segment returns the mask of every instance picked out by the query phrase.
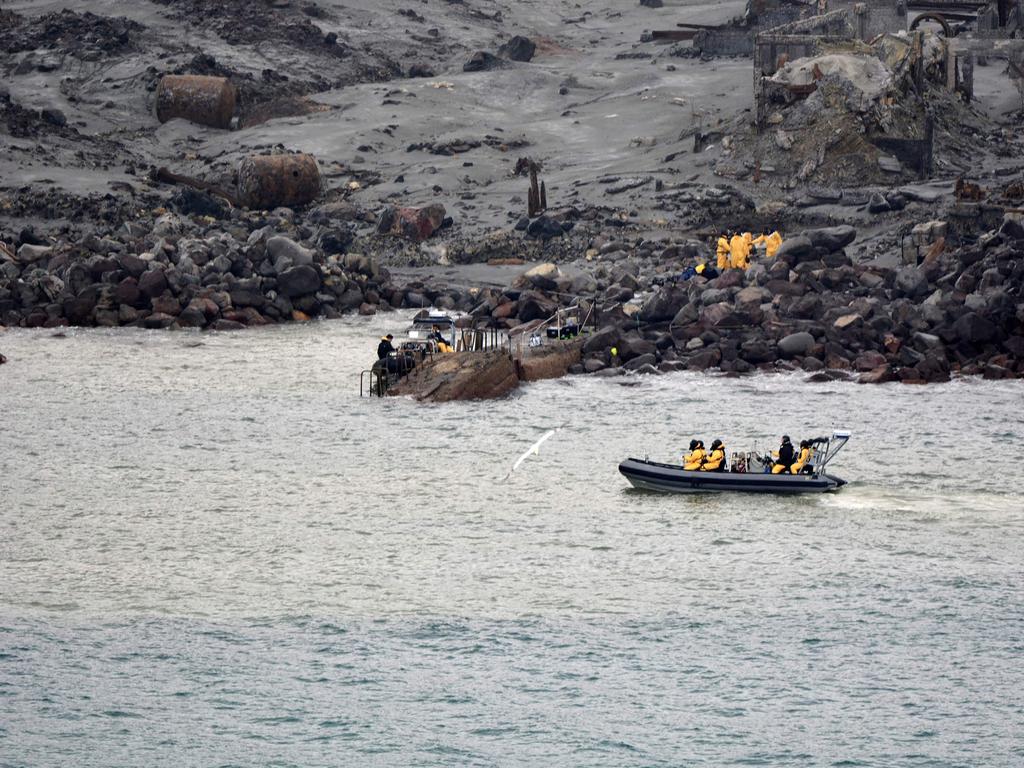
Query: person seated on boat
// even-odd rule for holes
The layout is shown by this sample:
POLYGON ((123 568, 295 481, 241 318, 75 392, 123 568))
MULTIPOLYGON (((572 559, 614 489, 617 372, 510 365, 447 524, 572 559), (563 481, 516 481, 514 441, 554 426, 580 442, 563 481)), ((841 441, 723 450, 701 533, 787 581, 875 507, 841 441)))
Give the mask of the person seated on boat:
POLYGON ((813 452, 810 440, 802 440, 800 443, 800 451, 796 460, 792 465, 790 471, 793 474, 810 474, 814 471, 810 462, 813 456, 813 452))
POLYGON ((436 343, 438 350, 442 353, 448 353, 453 351, 451 345, 447 342, 442 334, 438 325, 434 324, 432 327, 432 331, 428 338, 436 343))
POLYGON ((772 474, 779 474, 790 471, 795 458, 795 452, 789 436, 784 435, 774 463, 772 469, 772 474))
POLYGON ((394 338, 392 334, 388 334, 382 338, 377 349, 378 360, 384 359, 396 351, 392 343, 393 338, 394 338))
POLYGON ((721 440, 717 439, 711 444, 711 449, 701 467, 701 471, 707 471, 722 472, 726 471, 726 455, 724 446, 721 440))
POLYGON ((698 470, 700 469, 706 455, 703 442, 699 440, 691 440, 689 453, 683 457, 684 470, 698 470))

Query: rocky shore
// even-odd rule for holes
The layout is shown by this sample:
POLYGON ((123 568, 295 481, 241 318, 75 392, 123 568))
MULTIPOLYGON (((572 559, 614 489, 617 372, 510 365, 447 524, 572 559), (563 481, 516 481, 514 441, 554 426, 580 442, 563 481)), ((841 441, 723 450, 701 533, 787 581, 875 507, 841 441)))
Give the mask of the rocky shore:
POLYGON ((473 326, 508 330, 549 317, 560 307, 579 304, 592 320, 575 373, 802 370, 816 377, 915 383, 943 381, 956 373, 998 378, 1024 376, 1024 198, 1019 133, 977 107, 939 99, 948 116, 937 124, 937 162, 946 172, 922 181, 889 157, 828 177, 830 163, 809 164, 792 136, 813 111, 804 105, 749 147, 749 115, 734 88, 749 81, 749 62, 732 58, 712 67, 641 32, 662 9, 639 8, 625 15, 606 2, 578 19, 561 3, 534 19, 512 3, 450 4, 416 10, 386 6, 356 12, 329 4, 274 2, 262 13, 237 3, 242 24, 230 24, 227 6, 203 2, 143 2, 126 19, 98 15, 85 8, 52 14, 26 0, 4 17, 0 63, 11 76, 0 90, 0 172, 0 327, 123 326, 224 331, 270 324, 435 306, 467 313, 473 326), (239 204, 237 168, 246 156, 316 151, 321 192, 311 204, 255 210, 239 204), (176 74, 230 78, 239 100, 233 131, 201 127, 175 118, 160 127, 151 112, 159 76, 176 74), (686 268, 711 259, 719 232, 775 230, 786 237, 779 254, 714 278, 681 278, 686 268), (673 89, 722 90, 713 127, 706 111, 679 125, 690 96, 672 97, 673 89), (969 164, 970 138, 952 134, 958 119, 977 140, 979 186, 958 178, 969 164), (88 74, 82 62, 115 64, 130 75, 116 84, 88 74), (202 189, 171 185, 164 164, 192 175, 202 189), (507 126, 521 111, 518 88, 531 93, 530 119, 507 126), (284 62, 277 73, 257 65, 269 50, 284 62), (193 43, 176 43, 177 28, 188 29, 193 43), (802 173, 771 176, 787 162, 802 173), (542 199, 530 177, 548 182, 542 199), (481 280, 486 264, 502 270, 481 280))

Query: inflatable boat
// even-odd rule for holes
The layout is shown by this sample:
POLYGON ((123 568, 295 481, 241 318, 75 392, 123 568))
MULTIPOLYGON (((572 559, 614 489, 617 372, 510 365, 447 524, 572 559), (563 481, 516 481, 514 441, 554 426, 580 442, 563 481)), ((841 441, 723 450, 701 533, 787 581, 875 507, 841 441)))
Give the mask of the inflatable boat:
POLYGON ((850 438, 850 432, 835 432, 831 438, 817 438, 811 442, 816 452, 808 472, 799 474, 771 474, 771 459, 753 452, 732 455, 731 470, 716 472, 685 470, 679 465, 655 462, 644 459, 629 458, 619 464, 619 470, 635 488, 663 492, 690 493, 724 492, 728 491, 759 493, 818 493, 834 491, 846 484, 844 480, 826 472, 829 463, 850 438))

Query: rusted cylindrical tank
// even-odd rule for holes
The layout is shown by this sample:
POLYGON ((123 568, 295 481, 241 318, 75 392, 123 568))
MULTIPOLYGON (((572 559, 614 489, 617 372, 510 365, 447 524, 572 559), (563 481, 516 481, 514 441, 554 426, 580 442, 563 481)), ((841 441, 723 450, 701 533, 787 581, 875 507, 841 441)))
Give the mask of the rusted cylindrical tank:
POLYGON ((315 158, 309 154, 283 154, 279 155, 255 155, 245 158, 240 164, 238 174, 238 196, 241 202, 250 208, 267 209, 283 206, 295 206, 308 204, 317 198, 321 191, 321 176, 315 158))
POLYGON ((156 114, 159 121, 163 123, 175 118, 183 118, 192 122, 217 128, 228 129, 234 114, 236 97, 235 88, 227 78, 219 77, 187 75, 164 75, 158 85, 156 95, 156 114))

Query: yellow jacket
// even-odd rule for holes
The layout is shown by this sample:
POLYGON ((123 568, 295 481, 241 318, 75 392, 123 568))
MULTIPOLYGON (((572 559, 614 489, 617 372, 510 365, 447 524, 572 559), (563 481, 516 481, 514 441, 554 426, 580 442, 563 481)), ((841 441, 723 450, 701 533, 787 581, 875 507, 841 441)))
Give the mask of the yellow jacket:
POLYGON ((813 451, 809 448, 802 448, 796 461, 792 466, 790 470, 792 474, 798 474, 810 461, 813 455, 813 451))
POLYGON ((730 252, 730 246, 729 241, 723 236, 719 236, 717 243, 717 248, 716 252, 717 262, 717 267, 720 271, 730 268, 730 262, 729 258, 730 252))
POLYGON ((765 236, 763 241, 766 246, 766 257, 773 257, 781 245, 783 241, 782 237, 778 231, 774 231, 769 235, 765 236))
POLYGON ((737 234, 729 240, 731 268, 747 269, 748 264, 748 254, 750 246, 747 239, 743 235, 737 234))
POLYGON ((706 471, 716 471, 720 469, 725 460, 725 452, 724 447, 714 449, 709 453, 707 458, 701 467, 701 470, 706 471))
POLYGON ((704 449, 698 447, 688 454, 683 457, 684 466, 684 470, 697 470, 701 468, 701 465, 706 455, 704 449))

